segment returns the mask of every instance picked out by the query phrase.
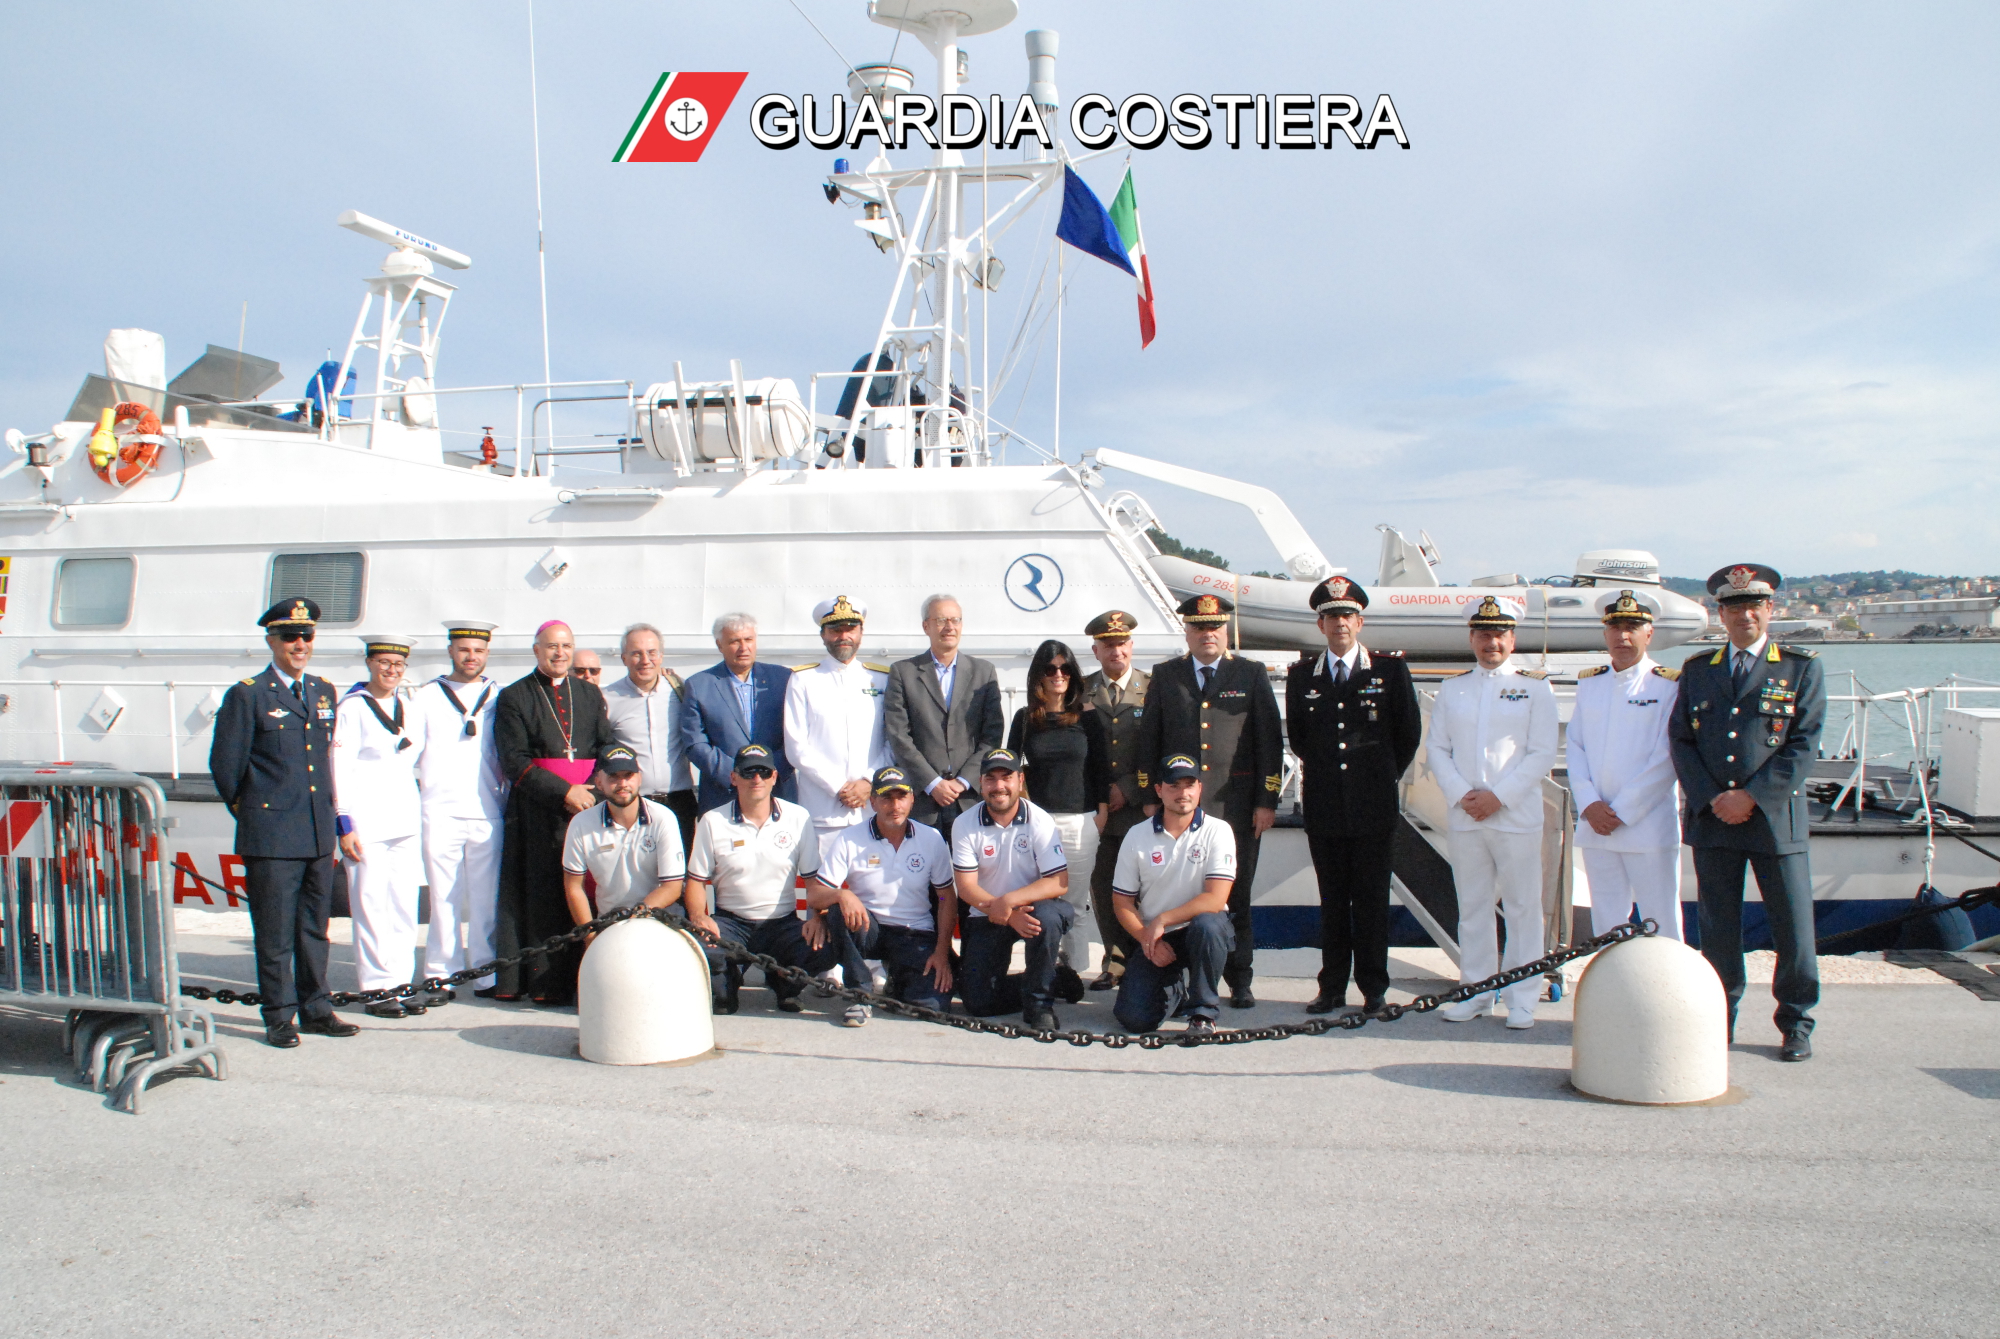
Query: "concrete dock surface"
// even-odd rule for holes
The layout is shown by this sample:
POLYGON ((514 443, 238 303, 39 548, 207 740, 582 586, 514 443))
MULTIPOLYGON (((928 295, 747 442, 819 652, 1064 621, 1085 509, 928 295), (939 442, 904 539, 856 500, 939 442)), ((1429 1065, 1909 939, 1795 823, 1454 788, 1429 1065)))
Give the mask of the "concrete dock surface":
MULTIPOLYGON (((1898 968, 1882 983, 1827 985, 1810 1063, 1779 1063, 1768 994, 1752 988, 1732 1059, 1733 1102, 1669 1110, 1601 1104, 1568 1089, 1570 1003, 1545 1003, 1532 1031, 1419 1016, 1318 1038, 1143 1053, 999 1040, 890 1017, 845 1030, 838 1002, 809 997, 806 1015, 777 1015, 766 990, 746 988, 742 1015, 716 1020, 721 1056, 678 1066, 614 1069, 576 1058, 574 1012, 472 1000, 393 1023, 347 1009, 362 1035, 267 1049, 254 1009, 218 1008, 231 1076, 160 1081, 138 1117, 117 1113, 72 1077, 56 1016, 0 1008, 0 1109, 6 1113, 1 1331, 18 1335, 189 1334, 938 1335, 1981 1335, 2000 1332, 1990 1267, 2000 1235, 2000 1008, 1931 973, 1898 968)), ((1298 954, 1260 954, 1259 1008, 1225 1013, 1226 1026, 1296 1020, 1313 987, 1298 954)), ((250 982, 247 938, 184 937, 183 969, 192 980, 250 982)), ((1108 993, 1060 1011, 1064 1025, 1112 1031, 1108 993)), ((1426 962, 1398 949, 1398 998, 1437 987, 1426 962)))

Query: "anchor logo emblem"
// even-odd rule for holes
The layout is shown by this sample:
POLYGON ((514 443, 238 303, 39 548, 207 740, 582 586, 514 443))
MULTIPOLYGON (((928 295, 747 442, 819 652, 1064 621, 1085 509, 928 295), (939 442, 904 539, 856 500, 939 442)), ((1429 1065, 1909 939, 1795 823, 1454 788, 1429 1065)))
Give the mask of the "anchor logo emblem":
POLYGON ((677 140, 688 141, 699 138, 709 125, 709 114, 704 104, 692 97, 681 97, 670 104, 664 122, 666 128, 677 140))

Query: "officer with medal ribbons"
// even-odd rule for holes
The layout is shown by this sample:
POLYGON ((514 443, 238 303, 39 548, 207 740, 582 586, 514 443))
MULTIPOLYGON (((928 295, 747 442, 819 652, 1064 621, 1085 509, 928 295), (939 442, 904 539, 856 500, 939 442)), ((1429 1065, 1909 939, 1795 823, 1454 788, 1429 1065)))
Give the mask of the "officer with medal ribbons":
MULTIPOLYGON (((423 832, 423 857, 430 899, 425 976, 441 978, 494 959, 502 821, 507 788, 494 744, 493 724, 500 685, 484 674, 495 623, 458 619, 446 624, 451 671, 416 690, 412 702, 423 832)), ((475 995, 492 996, 493 977, 476 982, 475 995)))
POLYGON ((1602 626, 1611 663, 1579 672, 1573 716, 1567 731, 1568 782, 1578 810, 1575 837, 1590 889, 1592 933, 1602 935, 1629 919, 1635 906, 1640 920, 1652 919, 1663 937, 1683 939, 1680 897, 1680 819, 1668 727, 1677 697, 1678 670, 1662 667, 1648 655, 1656 612, 1650 597, 1623 590, 1603 601, 1602 626))
MULTIPOLYGON (((1236 840, 1237 868, 1229 903, 1235 941, 1225 971, 1232 1008, 1253 1008, 1253 939, 1251 905, 1260 839, 1274 819, 1282 776, 1283 726, 1265 665, 1228 652, 1227 627, 1235 609, 1231 600, 1214 594, 1189 596, 1176 610, 1183 621, 1188 653, 1153 666, 1138 734, 1142 769, 1136 777, 1142 792, 1149 791, 1152 773, 1163 758, 1183 754, 1199 760, 1205 814, 1229 823, 1236 840)), ((1144 813, 1150 818, 1159 807, 1156 796, 1146 793, 1144 813)))
POLYGON ((1388 960, 1393 844, 1399 817, 1398 782, 1416 755, 1422 735, 1420 708, 1407 665, 1400 655, 1372 654, 1359 640, 1369 596, 1361 585, 1335 574, 1314 587, 1309 600, 1328 649, 1295 662, 1286 675, 1286 718, 1292 750, 1303 763, 1302 796, 1305 828, 1319 888, 1322 962, 1317 993, 1305 1012, 1322 1015, 1344 1006, 1350 974, 1363 996, 1363 1011, 1380 1011, 1390 983, 1388 960))
POLYGON ((360 1029, 332 1013, 327 977, 329 954, 327 928, 332 902, 336 827, 330 757, 335 713, 335 689, 329 681, 307 674, 320 610, 310 599, 288 596, 260 617, 273 658, 266 670, 229 687, 215 719, 209 765, 216 789, 237 823, 234 852, 243 858, 266 1042, 281 1049, 300 1045, 300 1032, 336 1037, 352 1036, 360 1029))
POLYGON ((1779 645, 1768 636, 1774 597, 1782 579, 1776 570, 1764 564, 1736 564, 1711 574, 1707 584, 1729 639, 1726 647, 1693 655, 1683 664, 1670 729, 1673 759, 1683 795, 1684 842, 1694 849, 1701 951, 1718 973, 1729 1001, 1731 1037, 1745 985, 1742 940, 1745 865, 1755 872, 1777 958, 1773 984, 1782 1060, 1802 1061, 1811 1057, 1812 1010, 1819 992, 1809 848, 1809 813, 1805 792, 1825 718, 1824 674, 1811 652, 1779 645))
POLYGON ((1104 719, 1111 775, 1109 811, 1089 877, 1089 895, 1104 954, 1101 973, 1090 985, 1090 990, 1108 990, 1118 985, 1134 945, 1117 916, 1112 884, 1121 845, 1126 835, 1142 820, 1139 739, 1150 675, 1132 665, 1132 638, 1137 626, 1134 616, 1123 610, 1109 610, 1088 622, 1085 629, 1100 669, 1083 680, 1084 697, 1104 719))
MULTIPOLYGON (((1488 596, 1468 605, 1469 642, 1478 665, 1440 684, 1431 717, 1426 759, 1448 805, 1449 850, 1458 904, 1461 983, 1470 983, 1541 957, 1544 937, 1542 840, 1545 825, 1542 786, 1557 757, 1559 729, 1556 700, 1543 672, 1514 666, 1515 626, 1526 610, 1519 596, 1488 596), (1504 959, 1500 953, 1495 917, 1496 904, 1507 927, 1504 959)), ((1504 989, 1508 1028, 1532 1028, 1543 983, 1532 978, 1504 989)), ((1491 996, 1483 995, 1441 1009, 1446 1021, 1465 1023, 1491 1010, 1491 996)))

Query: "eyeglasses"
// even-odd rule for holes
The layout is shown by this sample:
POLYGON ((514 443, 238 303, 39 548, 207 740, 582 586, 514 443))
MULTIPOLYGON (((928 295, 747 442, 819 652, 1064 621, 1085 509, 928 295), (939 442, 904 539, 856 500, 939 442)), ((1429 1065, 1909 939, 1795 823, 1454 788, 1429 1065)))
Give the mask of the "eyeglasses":
POLYGON ((1053 678, 1057 677, 1068 678, 1072 675, 1068 665, 1056 664, 1048 667, 1045 672, 1045 677, 1053 678))
POLYGON ((287 644, 303 641, 309 643, 315 640, 315 630, 308 629, 303 631, 288 631, 269 634, 287 644))
POLYGON ((934 625, 942 629, 949 628, 962 628, 964 619, 960 618, 934 618, 929 621, 934 625))
POLYGON ((737 775, 743 779, 758 780, 769 778, 776 774, 773 768, 762 766, 753 766, 747 769, 738 771, 737 775))
POLYGON ((576 676, 588 679, 595 679, 600 677, 602 671, 601 667, 575 667, 573 671, 576 676))

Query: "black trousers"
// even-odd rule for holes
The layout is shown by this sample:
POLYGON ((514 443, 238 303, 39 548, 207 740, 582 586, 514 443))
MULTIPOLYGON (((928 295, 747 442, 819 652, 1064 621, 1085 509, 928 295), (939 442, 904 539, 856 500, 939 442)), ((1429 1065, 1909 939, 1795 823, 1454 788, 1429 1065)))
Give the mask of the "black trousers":
POLYGON ((1808 1011, 1818 1003, 1819 991, 1813 899, 1808 854, 1771 855, 1730 848, 1696 846, 1693 853, 1698 886, 1698 924, 1702 953, 1715 969, 1726 991, 1732 1030, 1746 985, 1741 930, 1746 865, 1755 873, 1777 955, 1772 991, 1777 1003, 1774 1020, 1781 1031, 1814 1027, 1808 1011))
POLYGON ((331 855, 314 859, 244 857, 245 877, 263 1018, 267 1027, 294 1021, 301 1012, 308 1019, 324 1018, 332 1012, 327 981, 329 954, 327 926, 332 902, 334 863, 331 855))
POLYGON ((1115 814, 1100 839, 1090 877, 1090 894, 1094 918, 1104 950, 1103 969, 1115 977, 1122 976, 1125 965, 1134 949, 1134 942, 1116 917, 1113 891, 1113 881, 1117 859, 1125 836, 1138 822, 1150 821, 1143 818, 1120 825, 1115 814))
POLYGON ((1250 815, 1255 809, 1247 809, 1240 819, 1232 814, 1228 820, 1235 837, 1237 853, 1236 877, 1232 887, 1228 907, 1234 938, 1224 969, 1224 981, 1233 989, 1248 989, 1253 979, 1254 945, 1251 901, 1253 892, 1261 839, 1253 832, 1250 815))
POLYGON ((1319 992, 1343 1003, 1351 974, 1365 1001, 1383 998, 1390 984, 1388 959, 1393 843, 1389 837, 1352 837, 1339 834, 1329 821, 1318 821, 1309 807, 1305 815, 1307 836, 1319 890, 1322 964, 1318 979, 1319 992))
POLYGON ((700 814, 696 792, 692 789, 649 794, 645 797, 661 804, 675 815, 680 833, 684 858, 691 851, 694 830, 700 814))

